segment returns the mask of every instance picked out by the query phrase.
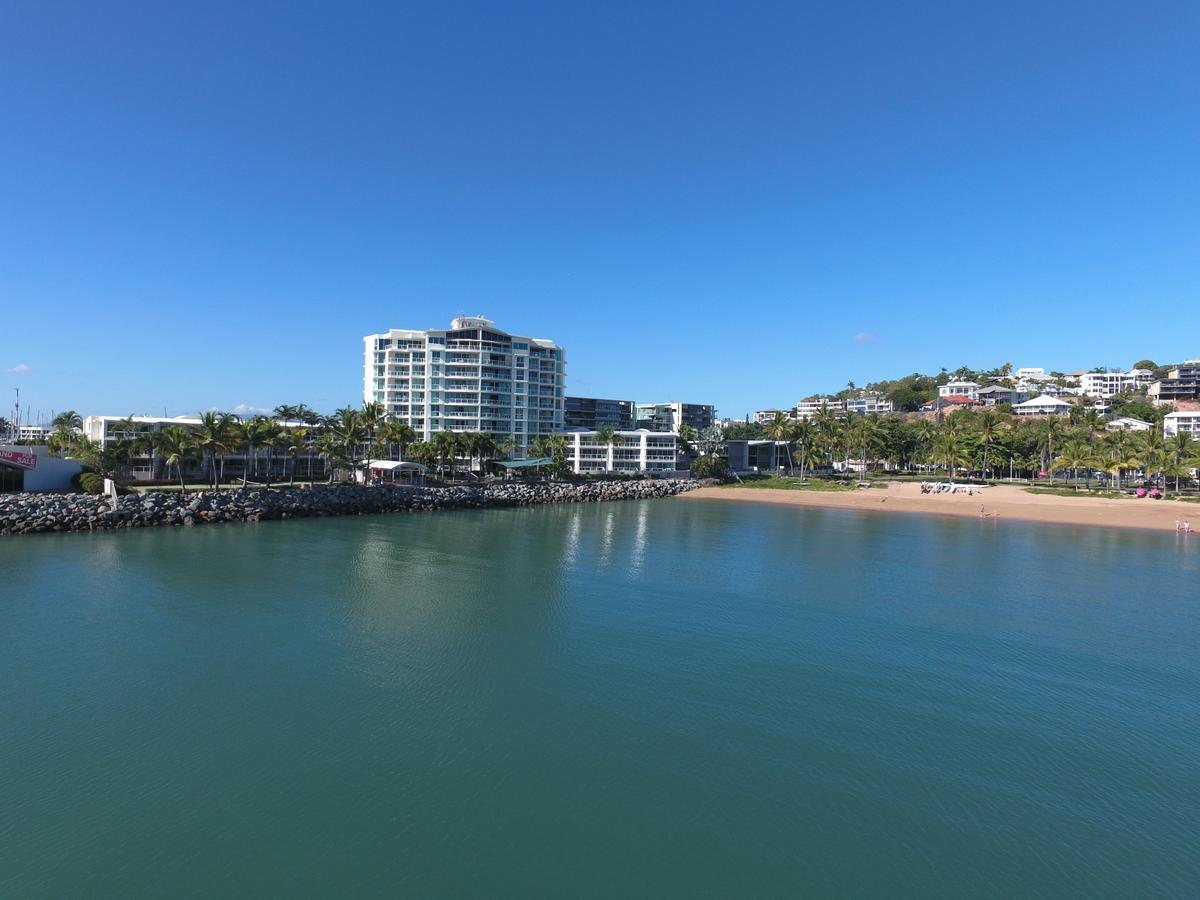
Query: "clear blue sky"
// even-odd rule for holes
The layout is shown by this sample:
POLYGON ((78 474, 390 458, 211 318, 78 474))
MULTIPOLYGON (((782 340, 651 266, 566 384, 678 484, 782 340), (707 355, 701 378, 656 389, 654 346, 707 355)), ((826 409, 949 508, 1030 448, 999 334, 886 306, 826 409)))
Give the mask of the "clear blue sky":
POLYGON ((943 366, 1041 365, 1065 369, 1200 357, 1200 3, 602 3, 202 3, 0 3, 0 410, 8 410, 14 385, 32 408, 120 414, 306 402, 323 410, 361 401, 361 335, 393 327, 438 327, 460 312, 485 314, 510 331, 554 338, 567 347, 571 393, 714 403, 725 416, 793 402, 806 393, 943 366))

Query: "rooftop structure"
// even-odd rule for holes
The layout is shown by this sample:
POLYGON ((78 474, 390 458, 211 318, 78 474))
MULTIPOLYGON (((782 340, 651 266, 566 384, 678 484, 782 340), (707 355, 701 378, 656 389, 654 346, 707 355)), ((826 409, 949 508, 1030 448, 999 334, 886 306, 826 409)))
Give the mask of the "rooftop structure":
POLYGON ((437 431, 489 432, 498 440, 512 437, 518 459, 527 455, 534 437, 559 431, 564 427, 565 349, 551 340, 518 336, 498 329, 491 320, 479 316, 454 318, 449 329, 395 330, 364 336, 364 400, 382 403, 389 418, 409 424, 421 440, 429 440, 437 431))

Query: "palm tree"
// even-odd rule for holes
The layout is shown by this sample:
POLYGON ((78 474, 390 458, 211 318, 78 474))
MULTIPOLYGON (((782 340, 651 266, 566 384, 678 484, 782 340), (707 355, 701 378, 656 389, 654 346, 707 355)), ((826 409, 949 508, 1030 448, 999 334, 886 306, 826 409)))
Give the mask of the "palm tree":
POLYGON ((1122 472, 1134 469, 1142 465, 1142 461, 1135 449, 1130 444, 1118 449, 1107 461, 1106 470, 1116 478, 1116 489, 1120 490, 1121 485, 1120 481, 1122 472))
POLYGON ((447 460, 449 464, 448 471, 449 480, 453 480, 456 457, 462 444, 459 435, 451 430, 447 429, 434 434, 431 441, 438 453, 439 467, 445 467, 447 460))
POLYGON ((322 432, 317 441, 316 449, 324 459, 326 463, 329 484, 333 484, 335 476, 339 463, 344 464, 348 462, 346 455, 346 442, 340 434, 331 428, 322 432))
POLYGON ((793 463, 789 443, 793 437, 793 422, 782 412, 777 412, 766 427, 766 435, 771 440, 785 442, 785 450, 788 460, 788 470, 790 476, 793 471, 793 463))
POLYGON ((1053 471, 1048 462, 1053 459, 1055 438, 1063 432, 1063 424, 1060 418, 1052 416, 1046 419, 1042 426, 1045 444, 1045 452, 1043 458, 1051 484, 1053 484, 1053 471))
POLYGON ((297 421, 300 417, 301 406, 296 405, 281 404, 275 407, 273 411, 276 417, 284 422, 297 421))
POLYGON ((820 449, 818 444, 816 428, 810 419, 802 419, 793 425, 792 436, 797 445, 797 455, 793 458, 793 462, 798 460, 800 464, 800 477, 802 483, 805 479, 806 468, 820 464, 820 449))
POLYGON ((288 437, 285 433, 288 429, 281 427, 275 420, 267 419, 263 422, 260 440, 260 445, 266 450, 267 458, 265 482, 267 487, 271 487, 274 459, 275 448, 284 447, 288 444, 288 437))
POLYGON ((242 487, 244 491, 247 485, 252 465, 254 477, 258 478, 258 459, 255 446, 261 445, 264 441, 269 420, 262 416, 255 416, 247 420, 235 423, 231 431, 237 449, 245 452, 245 463, 243 469, 242 487))
POLYGON ((1084 442, 1077 440, 1067 442, 1061 447, 1059 455, 1053 463, 1059 468, 1073 470, 1075 491, 1078 491, 1079 469, 1091 466, 1095 461, 1090 447, 1084 442))
POLYGON ((231 444, 230 431, 236 420, 234 416, 228 413, 209 410, 200 414, 200 422, 196 429, 195 446, 207 457, 211 483, 214 489, 218 487, 217 459, 227 452, 231 444))
POLYGON ((856 436, 861 452, 864 478, 869 469, 869 464, 882 442, 885 434, 881 422, 881 418, 877 413, 862 418, 856 424, 856 436))
POLYGON ((612 472, 615 466, 615 443, 617 436, 617 429, 610 426, 606 426, 601 428, 597 429, 595 436, 596 442, 607 446, 607 458, 606 471, 612 472))
POLYGON ((820 464, 824 459, 822 451, 816 439, 798 442, 796 458, 800 465, 801 482, 805 480, 806 469, 810 469, 820 464))
MULTIPOLYGON (((298 455, 309 448, 309 431, 306 427, 284 428, 283 441, 283 448, 290 458, 289 477, 289 486, 294 487, 296 463, 298 455)), ((310 459, 310 483, 311 481, 311 457, 310 459)))
POLYGON ((479 460, 481 477, 486 474, 485 461, 489 459, 493 459, 500 449, 498 444, 493 434, 489 432, 481 432, 476 436, 473 449, 479 460))
POLYGON ((695 428, 685 423, 680 425, 678 431, 678 443, 679 451, 683 453, 691 453, 693 450, 693 443, 697 437, 697 433, 695 428))
POLYGON ((953 481, 957 468, 967 464, 968 460, 961 435, 951 429, 943 429, 938 436, 933 447, 933 462, 942 464, 948 471, 951 481, 953 481))
MULTIPOLYGON (((413 428, 406 423, 395 420, 391 420, 384 423, 380 428, 378 434, 381 441, 392 447, 398 448, 398 459, 403 460, 406 448, 416 440, 416 434, 413 428)), ((389 448, 389 459, 392 452, 389 448)))
POLYGON ((1002 427, 1001 421, 997 412, 993 409, 988 409, 980 417, 978 423, 977 440, 983 451, 983 462, 982 466, 984 478, 988 478, 988 459, 990 451, 999 439, 1002 427))
POLYGON ((1174 461, 1175 475, 1175 486, 1176 494, 1180 494, 1180 476, 1186 474, 1190 468, 1196 467, 1194 463, 1189 466, 1189 460, 1193 460, 1198 450, 1196 443, 1188 432, 1178 430, 1167 445, 1174 461))
POLYGON ((162 458, 168 474, 171 466, 175 466, 180 485, 181 496, 186 496, 186 489, 182 471, 182 465, 191 460, 194 448, 193 436, 184 429, 177 426, 167 426, 157 433, 154 437, 156 448, 162 458))

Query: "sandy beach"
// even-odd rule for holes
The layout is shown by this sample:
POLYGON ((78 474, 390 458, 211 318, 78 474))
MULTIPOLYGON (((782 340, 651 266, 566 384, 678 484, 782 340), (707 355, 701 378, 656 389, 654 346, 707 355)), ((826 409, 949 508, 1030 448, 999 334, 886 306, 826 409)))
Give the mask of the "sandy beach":
POLYGON ((1195 539, 1200 543, 1200 504, 1168 500, 1098 498, 1032 494, 1014 485, 997 485, 979 489, 973 494, 922 494, 918 483, 890 481, 886 489, 873 488, 854 491, 807 491, 779 489, 708 487, 681 495, 682 500, 711 500, 770 503, 812 507, 856 509, 883 512, 921 513, 980 518, 982 505, 984 515, 1002 522, 1012 520, 1107 527, 1147 529, 1174 533, 1176 519, 1190 521, 1195 539))

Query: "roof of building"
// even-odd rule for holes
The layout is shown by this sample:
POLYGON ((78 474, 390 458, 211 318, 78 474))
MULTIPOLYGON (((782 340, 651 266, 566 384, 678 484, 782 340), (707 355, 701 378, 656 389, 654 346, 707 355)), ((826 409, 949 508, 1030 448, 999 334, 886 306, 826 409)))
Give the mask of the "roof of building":
POLYGON ((498 464, 507 469, 518 469, 529 468, 551 464, 555 461, 550 457, 510 461, 497 461, 498 464))
POLYGON ((1044 394, 1015 405, 1014 408, 1060 407, 1068 407, 1073 405, 1054 396, 1053 397, 1044 394))

